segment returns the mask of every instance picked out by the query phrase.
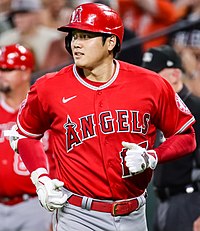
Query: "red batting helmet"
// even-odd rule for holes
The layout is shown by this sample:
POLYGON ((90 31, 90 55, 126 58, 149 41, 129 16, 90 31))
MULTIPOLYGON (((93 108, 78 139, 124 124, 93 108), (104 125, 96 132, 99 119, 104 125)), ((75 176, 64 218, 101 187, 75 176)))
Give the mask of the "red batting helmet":
POLYGON ((123 38, 124 30, 124 29, 122 21, 117 12, 105 5, 96 3, 87 3, 80 5, 73 11, 71 16, 70 21, 67 25, 59 27, 58 30, 61 31, 65 32, 69 32, 74 29, 107 34, 112 34, 116 35, 119 40, 121 46, 123 38))
POLYGON ((15 69, 24 70, 28 68, 29 68, 32 70, 34 69, 35 61, 34 63, 34 58, 32 52, 23 46, 19 44, 11 44, 13 45, 4 46, 0 48, 0 69, 15 69))

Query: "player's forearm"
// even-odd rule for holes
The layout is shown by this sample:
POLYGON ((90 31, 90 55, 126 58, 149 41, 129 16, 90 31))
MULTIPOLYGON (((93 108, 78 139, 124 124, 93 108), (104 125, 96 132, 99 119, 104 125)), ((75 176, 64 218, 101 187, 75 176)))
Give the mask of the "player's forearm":
POLYGON ((173 136, 169 138, 158 147, 155 150, 157 154, 158 158, 158 163, 163 163, 172 160, 177 159, 188 154, 192 153, 196 147, 196 142, 194 129, 192 128, 187 130, 187 133, 182 134, 178 134, 173 136))
POLYGON ((30 173, 37 169, 38 168, 43 168, 48 169, 47 158, 45 153, 43 149, 42 143, 38 140, 27 138, 23 139, 20 139, 18 142, 18 151, 23 161, 30 173))

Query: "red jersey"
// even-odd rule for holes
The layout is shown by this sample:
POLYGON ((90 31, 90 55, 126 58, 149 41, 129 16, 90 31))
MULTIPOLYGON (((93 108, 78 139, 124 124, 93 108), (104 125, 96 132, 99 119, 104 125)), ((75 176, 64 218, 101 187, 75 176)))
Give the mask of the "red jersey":
POLYGON ((120 61, 116 61, 116 70, 113 76, 108 82, 101 84, 87 80, 83 77, 81 77, 75 65, 71 65, 55 73, 48 74, 40 78, 36 82, 31 88, 26 100, 22 105, 17 121, 20 133, 31 138, 40 138, 47 129, 51 129, 52 134, 53 146, 59 179, 64 181, 65 187, 71 191, 83 195, 95 198, 104 199, 122 199, 134 197, 140 195, 146 188, 152 176, 152 169, 146 169, 143 173, 133 176, 126 167, 124 159, 126 150, 122 146, 122 141, 133 142, 138 144, 148 149, 152 149, 155 140, 156 132, 156 128, 162 130, 166 138, 184 131, 194 123, 194 118, 167 81, 157 74, 140 67, 134 66, 120 61))
MULTIPOLYGON (((8 137, 4 137, 3 131, 12 129, 11 128, 16 122, 18 110, 14 110, 14 109, 7 105, 2 98, 0 101, 0 158, 0 186, 1 184, 0 191, 0 197, 13 197, 25 194, 29 194, 33 195, 36 194, 35 187, 30 179, 30 174, 21 159, 20 155, 14 152, 10 146, 9 142, 8 137)), ((51 149, 49 145, 49 132, 46 132, 43 139, 44 148, 48 155, 50 174, 54 176, 55 174, 55 167, 52 152, 51 154, 51 149)))
POLYGON ((4 100, 1 99, 0 104, 0 186, 1 184, 0 191, 0 196, 5 197, 12 197, 25 194, 35 194, 35 187, 32 183, 30 179, 30 174, 22 161, 20 156, 11 149, 9 142, 8 137, 4 137, 3 130, 9 130, 16 122, 18 110, 17 111, 7 105, 4 100))

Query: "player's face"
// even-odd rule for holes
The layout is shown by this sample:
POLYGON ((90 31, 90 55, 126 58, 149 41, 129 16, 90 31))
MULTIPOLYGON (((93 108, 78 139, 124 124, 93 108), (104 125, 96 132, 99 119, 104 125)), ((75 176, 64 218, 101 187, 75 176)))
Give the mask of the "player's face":
POLYGON ((75 64, 79 67, 81 68, 92 69, 101 64, 105 60, 109 53, 107 43, 103 44, 102 35, 97 33, 86 32, 84 31, 76 30, 72 32, 72 39, 71 44, 72 52, 75 64))
POLYGON ((174 76, 175 74, 175 72, 173 68, 166 68, 159 72, 159 74, 165 79, 172 85, 173 85, 176 80, 176 77, 174 76))
POLYGON ((0 68, 0 92, 5 93, 5 94, 10 92, 16 88, 21 84, 21 70, 1 70, 0 68))

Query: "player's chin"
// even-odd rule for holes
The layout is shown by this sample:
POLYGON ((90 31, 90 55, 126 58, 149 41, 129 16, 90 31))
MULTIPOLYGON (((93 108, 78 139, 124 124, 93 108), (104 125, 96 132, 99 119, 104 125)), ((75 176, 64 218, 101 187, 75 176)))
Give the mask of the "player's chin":
POLYGON ((77 59, 79 60, 75 59, 74 58, 74 62, 76 66, 80 68, 84 68, 86 66, 85 62, 82 62, 84 61, 77 59))

